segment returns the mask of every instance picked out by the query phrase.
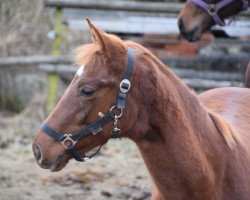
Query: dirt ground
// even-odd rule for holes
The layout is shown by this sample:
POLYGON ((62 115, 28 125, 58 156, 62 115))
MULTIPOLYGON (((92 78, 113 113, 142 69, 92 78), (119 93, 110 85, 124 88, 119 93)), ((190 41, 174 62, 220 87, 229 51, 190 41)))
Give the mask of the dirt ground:
POLYGON ((48 170, 41 169, 37 164, 35 160, 31 149, 31 145, 35 132, 39 127, 40 123, 44 117, 42 106, 41 98, 34 101, 20 114, 15 116, 10 116, 0 113, 0 200, 44 200, 77 200, 81 199, 88 200, 104 200, 108 199, 115 200, 146 200, 150 199, 152 184, 148 173, 136 147, 131 141, 125 139, 119 140, 112 140, 102 148, 100 155, 84 163, 79 163, 73 160, 60 172, 53 173, 48 170))

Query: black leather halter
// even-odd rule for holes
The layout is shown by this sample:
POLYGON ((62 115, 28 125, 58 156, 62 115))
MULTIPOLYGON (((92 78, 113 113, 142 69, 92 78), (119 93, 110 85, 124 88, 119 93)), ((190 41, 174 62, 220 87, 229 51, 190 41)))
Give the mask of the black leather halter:
POLYGON ((93 157, 97 154, 101 147, 101 145, 96 152, 90 155, 85 155, 81 156, 78 152, 74 146, 81 139, 90 134, 96 135, 102 131, 102 127, 108 123, 114 121, 114 128, 111 138, 117 138, 121 136, 121 132, 117 125, 118 119, 122 116, 124 107, 126 106, 126 96, 128 91, 130 90, 131 86, 130 80, 133 68, 134 62, 134 49, 129 47, 128 50, 128 62, 124 77, 120 84, 120 90, 117 99, 116 105, 112 107, 108 113, 106 114, 99 113, 100 119, 91 124, 75 133, 71 134, 63 134, 52 128, 45 122, 42 123, 40 127, 42 131, 62 144, 69 152, 75 160, 82 162, 93 157), (120 111, 119 115, 114 112, 115 109, 120 111))

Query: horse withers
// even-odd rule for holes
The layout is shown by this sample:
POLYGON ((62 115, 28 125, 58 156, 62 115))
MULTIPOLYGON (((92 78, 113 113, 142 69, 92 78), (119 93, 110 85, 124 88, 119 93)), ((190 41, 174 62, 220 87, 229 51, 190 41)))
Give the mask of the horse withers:
POLYGON ((249 0, 188 0, 185 4, 179 15, 178 25, 181 35, 189 41, 191 42, 199 40, 202 34, 206 31, 210 30, 213 25, 225 26, 226 24, 224 20, 235 15, 236 15, 242 11, 246 11, 250 4, 249 0))
POLYGON ((34 138, 33 145, 33 152, 38 163, 42 168, 57 171, 62 170, 69 160, 73 158, 82 162, 95 155, 84 155, 90 150, 104 144, 112 137, 129 138, 136 143, 154 183, 154 188, 152 196, 153 200, 180 199, 232 200, 230 199, 245 200, 250 198, 250 104, 250 90, 245 88, 224 88, 210 90, 198 96, 191 90, 168 68, 146 49, 140 45, 130 41, 123 41, 117 37, 106 33, 96 27, 88 20, 89 26, 93 36, 93 43, 81 46, 76 50, 75 63, 79 69, 60 101, 44 122, 34 138))

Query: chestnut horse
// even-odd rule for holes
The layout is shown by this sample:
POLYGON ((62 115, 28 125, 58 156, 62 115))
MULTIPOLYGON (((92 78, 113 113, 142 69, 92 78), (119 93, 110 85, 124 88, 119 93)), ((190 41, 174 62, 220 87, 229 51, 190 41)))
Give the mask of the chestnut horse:
POLYGON ((81 156, 92 149, 104 144, 113 136, 130 139, 135 142, 154 182, 154 190, 151 199, 158 200, 174 199, 201 200, 228 200, 232 199, 243 200, 250 199, 250 89, 244 88, 224 88, 210 90, 198 96, 191 90, 168 68, 146 49, 140 45, 130 41, 123 41, 117 37, 106 33, 96 27, 88 20, 89 26, 93 36, 93 43, 81 46, 76 51, 75 64, 81 66, 66 91, 57 105, 47 118, 37 133, 33 142, 33 151, 38 164, 43 168, 58 171, 62 169, 72 157, 83 162, 87 156, 81 156))
POLYGON ((183 8, 180 13, 178 23, 179 29, 182 36, 191 42, 199 40, 202 34, 206 31, 210 29, 214 25, 226 26, 226 24, 223 20, 227 18, 236 15, 242 11, 245 11, 250 5, 250 0, 188 0, 183 8))

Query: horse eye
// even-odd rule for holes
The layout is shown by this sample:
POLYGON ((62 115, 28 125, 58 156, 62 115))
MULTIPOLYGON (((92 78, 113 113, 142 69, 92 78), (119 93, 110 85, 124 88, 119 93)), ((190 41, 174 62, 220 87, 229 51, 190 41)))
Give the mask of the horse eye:
POLYGON ((92 89, 88 88, 84 88, 80 90, 80 95, 83 96, 90 97, 94 95, 95 91, 92 89))

